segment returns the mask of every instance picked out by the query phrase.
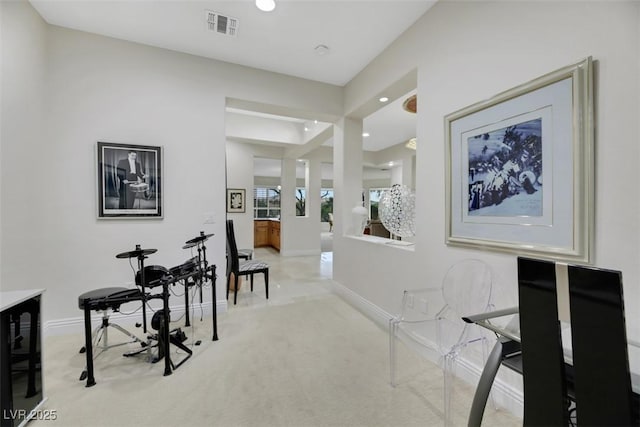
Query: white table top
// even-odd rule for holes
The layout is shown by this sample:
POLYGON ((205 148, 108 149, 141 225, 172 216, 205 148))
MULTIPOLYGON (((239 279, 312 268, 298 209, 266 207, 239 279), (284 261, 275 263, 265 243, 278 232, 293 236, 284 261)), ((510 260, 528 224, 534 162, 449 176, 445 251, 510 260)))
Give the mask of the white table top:
POLYGON ((44 289, 30 289, 28 290, 4 291, 0 292, 0 303, 1 309, 0 311, 4 311, 25 301, 40 295, 46 290, 44 289))

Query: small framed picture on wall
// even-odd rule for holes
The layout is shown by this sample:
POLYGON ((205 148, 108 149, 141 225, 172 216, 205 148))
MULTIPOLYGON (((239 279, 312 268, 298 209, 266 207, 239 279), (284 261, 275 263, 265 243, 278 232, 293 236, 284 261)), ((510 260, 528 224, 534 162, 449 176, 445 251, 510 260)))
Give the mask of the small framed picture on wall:
POLYGON ((245 189, 227 189, 227 213, 245 213, 246 193, 245 189))

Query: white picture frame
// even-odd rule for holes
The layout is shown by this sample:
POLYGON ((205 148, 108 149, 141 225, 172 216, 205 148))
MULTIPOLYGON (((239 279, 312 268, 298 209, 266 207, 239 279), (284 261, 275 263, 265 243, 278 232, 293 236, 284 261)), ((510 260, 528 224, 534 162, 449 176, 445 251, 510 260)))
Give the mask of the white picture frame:
POLYGON ((591 57, 445 116, 446 158, 446 245, 482 248, 553 259, 590 262, 592 249, 594 168, 593 163, 593 65, 591 57))
POLYGON ((97 146, 97 171, 98 219, 163 219, 163 182, 164 178, 163 155, 163 147, 155 146, 102 142, 98 141, 97 146))

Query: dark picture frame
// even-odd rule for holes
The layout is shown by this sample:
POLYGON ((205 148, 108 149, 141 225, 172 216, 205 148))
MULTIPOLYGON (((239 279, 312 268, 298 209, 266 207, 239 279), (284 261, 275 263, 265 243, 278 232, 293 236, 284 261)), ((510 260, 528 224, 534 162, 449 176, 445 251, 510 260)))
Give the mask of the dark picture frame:
POLYGON ((227 189, 227 199, 227 213, 245 213, 246 207, 246 189, 227 189))
POLYGON ((97 142, 98 196, 98 219, 127 218, 156 218, 161 219, 163 214, 163 149, 159 146, 139 145, 104 142, 97 142))
POLYGON ((593 159, 594 131, 592 58, 567 66, 478 103, 445 116, 446 152, 446 245, 497 250, 558 260, 590 262, 593 242, 594 204, 593 159))

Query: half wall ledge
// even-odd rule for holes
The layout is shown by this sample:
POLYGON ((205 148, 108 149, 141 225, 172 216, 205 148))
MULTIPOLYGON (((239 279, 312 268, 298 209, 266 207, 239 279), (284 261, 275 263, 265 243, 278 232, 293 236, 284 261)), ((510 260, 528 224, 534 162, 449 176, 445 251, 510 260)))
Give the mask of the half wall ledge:
POLYGON ((359 236, 351 235, 346 235, 343 237, 350 239, 362 241, 378 245, 386 246, 392 248, 403 250, 411 252, 415 252, 415 243, 390 239, 376 236, 366 235, 359 236))

